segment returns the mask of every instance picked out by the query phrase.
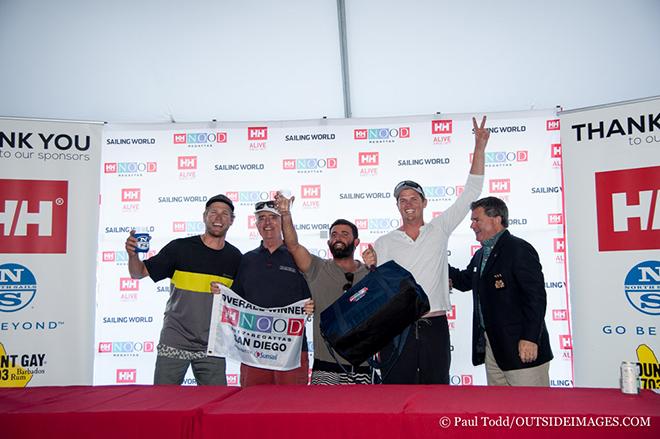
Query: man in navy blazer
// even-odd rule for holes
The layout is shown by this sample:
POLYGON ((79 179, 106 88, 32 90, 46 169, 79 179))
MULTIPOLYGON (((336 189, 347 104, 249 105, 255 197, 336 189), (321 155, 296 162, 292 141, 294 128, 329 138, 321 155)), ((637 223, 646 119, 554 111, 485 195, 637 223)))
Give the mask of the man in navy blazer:
POLYGON ((537 386, 549 386, 549 363, 553 357, 544 320, 546 309, 546 294, 542 269, 537 252, 530 243, 511 234, 508 230, 508 209, 504 201, 495 197, 486 197, 472 203, 471 227, 482 246, 476 253, 465 271, 449 267, 449 276, 454 287, 462 291, 472 290, 474 303, 472 345, 472 361, 475 366, 485 362, 488 385, 537 386))

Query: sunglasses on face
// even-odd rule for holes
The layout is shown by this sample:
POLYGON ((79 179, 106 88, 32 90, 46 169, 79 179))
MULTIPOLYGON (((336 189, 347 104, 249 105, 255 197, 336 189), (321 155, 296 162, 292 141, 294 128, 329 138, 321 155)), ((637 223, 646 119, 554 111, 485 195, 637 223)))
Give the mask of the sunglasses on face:
POLYGON ((345 278, 347 281, 347 283, 342 287, 344 291, 346 291, 352 287, 354 279, 354 273, 352 272, 345 272, 344 274, 345 278))
POLYGON ((265 201, 259 202, 255 204, 255 210, 260 210, 266 207, 274 209, 276 207, 275 202, 276 201, 270 200, 269 201, 265 201))

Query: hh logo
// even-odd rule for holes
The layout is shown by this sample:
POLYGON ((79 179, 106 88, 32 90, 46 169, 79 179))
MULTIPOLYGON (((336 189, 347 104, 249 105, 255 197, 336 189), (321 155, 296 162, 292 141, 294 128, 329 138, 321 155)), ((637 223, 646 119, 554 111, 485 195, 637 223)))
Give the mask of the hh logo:
POLYGON ((563 253, 565 250, 565 243, 564 238, 554 238, 553 240, 553 244, 554 252, 559 253, 563 253))
POLYGON ((283 169, 288 170, 296 169, 296 160, 292 159, 284 159, 283 162, 283 169))
POLYGON ((451 134, 453 130, 453 120, 432 120, 432 134, 451 134))
POLYGON ((510 179, 489 179, 489 191, 492 193, 510 193, 510 179))
POLYGON ((561 158, 562 156, 562 149, 561 144, 551 144, 551 158, 561 158))
POLYGON ((108 162, 104 163, 104 173, 117 173, 117 163, 115 162, 108 162))
POLYGON ((358 229, 368 229, 368 219, 355 219, 355 224, 358 229))
POLYGON ((375 166, 379 165, 379 152, 359 152, 359 166, 375 166))
POLYGON ((559 213, 555 213, 557 214, 549 214, 547 215, 548 219, 548 224, 553 225, 558 225, 563 224, 563 214, 559 213))
POLYGON ((197 168, 197 156, 179 156, 178 159, 177 165, 179 170, 196 170, 197 168))
POLYGON ((103 251, 102 254, 102 261, 105 262, 114 262, 115 260, 115 251, 103 251))
POLYGON ((256 216, 254 215, 248 215, 248 227, 249 229, 253 229, 257 228, 256 225, 256 216))
POLYGON ((570 335, 559 335, 559 344, 561 349, 572 349, 572 340, 570 335))
POLYGON ((302 185, 301 188, 301 198, 320 198, 321 196, 321 186, 319 185, 302 185))
POLYGON ((660 166, 602 172, 595 173, 595 183, 597 214, 599 251, 638 250, 650 250, 660 248, 660 166))
POLYGON ((116 369, 116 383, 136 383, 136 369, 116 369))
POLYGON ((141 198, 141 189, 139 188, 123 188, 121 194, 121 198, 122 202, 140 202, 141 198))
POLYGON ((568 319, 568 311, 565 309, 556 309, 552 310, 552 319, 555 321, 567 321, 568 319))
POLYGON ((456 318, 456 306, 452 304, 451 309, 446 315, 447 316, 447 320, 455 320, 456 318))
POLYGON ((546 130, 549 131, 553 131, 560 130, 560 121, 559 119, 555 119, 553 120, 547 120, 546 123, 546 130))
POLYGON ((139 289, 139 281, 138 279, 126 278, 122 277, 121 279, 120 277, 120 291, 138 291, 139 289))
POLYGON ((112 352, 112 343, 110 342, 100 342, 98 348, 98 352, 101 353, 108 353, 112 352))
POLYGON ((28 180, 14 180, 0 179, 0 253, 66 253, 67 239, 68 181, 28 180))
POLYGON ((368 137, 368 130, 366 129, 355 129, 354 132, 354 140, 366 140, 368 137))
POLYGON ((268 128, 266 127, 248 127, 248 140, 267 140, 268 136, 268 128))

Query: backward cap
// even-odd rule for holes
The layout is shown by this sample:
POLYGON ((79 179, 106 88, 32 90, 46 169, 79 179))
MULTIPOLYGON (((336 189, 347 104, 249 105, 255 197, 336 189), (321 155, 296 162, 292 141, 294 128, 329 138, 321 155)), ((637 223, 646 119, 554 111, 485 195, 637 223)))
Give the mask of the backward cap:
POLYGON ((227 204, 230 208, 233 213, 234 211, 234 206, 232 200, 227 197, 227 196, 223 194, 219 194, 214 196, 207 200, 206 204, 206 208, 207 208, 212 204, 215 202, 221 202, 227 204))

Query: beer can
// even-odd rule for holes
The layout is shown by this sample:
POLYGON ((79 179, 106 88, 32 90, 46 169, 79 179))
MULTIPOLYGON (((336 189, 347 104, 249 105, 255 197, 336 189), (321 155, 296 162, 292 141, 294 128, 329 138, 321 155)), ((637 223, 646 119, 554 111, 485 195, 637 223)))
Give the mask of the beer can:
POLYGON ((639 379, 637 364, 634 362, 629 362, 625 361, 621 363, 620 370, 620 388, 622 393, 629 394, 638 394, 640 386, 639 379))

